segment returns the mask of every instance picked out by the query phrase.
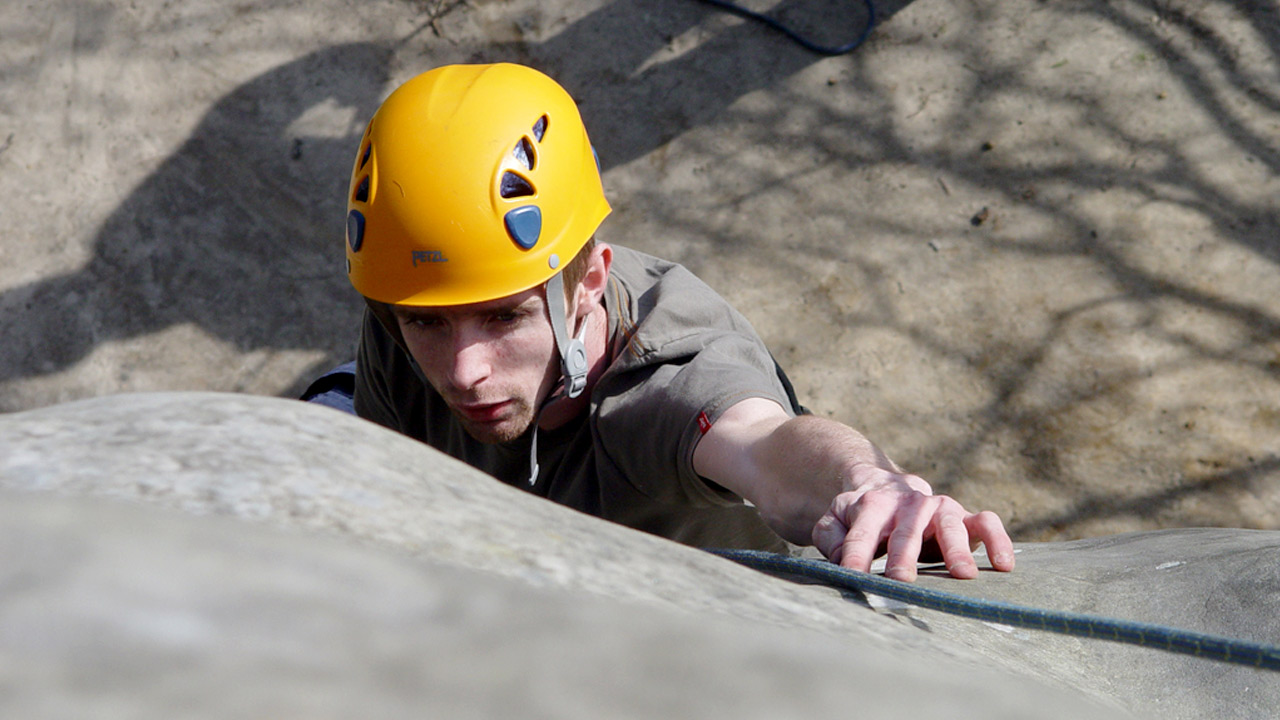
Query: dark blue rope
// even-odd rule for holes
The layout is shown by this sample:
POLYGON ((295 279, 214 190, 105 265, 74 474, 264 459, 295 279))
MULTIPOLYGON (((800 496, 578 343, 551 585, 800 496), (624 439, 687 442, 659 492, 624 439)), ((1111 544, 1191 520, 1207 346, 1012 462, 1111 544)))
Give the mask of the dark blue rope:
POLYGON ((875 24, 875 10, 871 0, 864 0, 867 13, 867 22, 861 34, 853 41, 844 45, 832 47, 816 44, 780 22, 768 16, 744 8, 726 0, 700 0, 700 1, 744 18, 762 23, 781 33, 812 52, 824 55, 839 55, 851 52, 863 43, 869 36, 875 24))
POLYGON ((1011 626, 1123 643, 1273 671, 1280 671, 1280 646, 1258 643, 1146 623, 1067 612, 1055 611, 957 595, 875 575, 853 571, 828 562, 750 550, 710 550, 715 554, 764 572, 805 577, 837 588, 873 594, 917 606, 959 616, 1011 626))

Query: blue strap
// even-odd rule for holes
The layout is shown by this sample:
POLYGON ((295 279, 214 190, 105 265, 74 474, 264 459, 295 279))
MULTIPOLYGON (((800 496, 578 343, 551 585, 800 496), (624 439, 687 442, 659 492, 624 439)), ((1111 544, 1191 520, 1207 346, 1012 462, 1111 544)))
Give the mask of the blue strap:
POLYGON ((861 45, 869 36, 876 22, 874 5, 871 0, 863 0, 867 13, 867 21, 862 33, 850 42, 839 46, 826 46, 815 43, 782 23, 766 15, 749 10, 727 0, 699 0, 702 2, 747 19, 761 23, 781 33, 793 41, 810 51, 818 54, 831 56, 849 53, 861 45))

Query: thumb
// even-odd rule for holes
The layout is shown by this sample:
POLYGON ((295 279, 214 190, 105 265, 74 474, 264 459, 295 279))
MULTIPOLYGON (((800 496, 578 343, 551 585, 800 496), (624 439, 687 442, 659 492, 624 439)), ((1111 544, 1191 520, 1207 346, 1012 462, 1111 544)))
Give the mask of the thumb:
POLYGON ((832 562, 838 564, 841 560, 845 538, 848 532, 848 528, 833 512, 829 511, 815 523, 811 536, 812 543, 820 552, 832 562))

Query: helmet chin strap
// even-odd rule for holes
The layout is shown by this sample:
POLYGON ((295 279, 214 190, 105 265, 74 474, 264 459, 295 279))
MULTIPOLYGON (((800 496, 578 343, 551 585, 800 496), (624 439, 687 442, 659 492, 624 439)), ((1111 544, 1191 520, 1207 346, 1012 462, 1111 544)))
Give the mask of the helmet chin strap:
POLYGON ((567 329, 565 297, 562 273, 557 272, 547 283, 546 292, 550 318, 557 348, 561 358, 561 367, 563 378, 563 392, 566 398, 574 398, 581 394, 585 388, 588 370, 587 365, 587 353, 582 338, 585 331, 585 322, 577 337, 570 339, 567 329))
MULTIPOLYGON (((587 353, 582 339, 585 334, 586 326, 584 322, 576 337, 570 338, 567 327, 565 296, 562 273, 558 272, 546 284, 546 295, 553 334, 561 362, 562 381, 561 396, 567 398, 577 398, 585 389, 588 370, 587 353)), ((538 424, 543 411, 557 396, 554 392, 542 405, 535 417, 532 430, 533 434, 530 453, 530 486, 536 485, 539 473, 537 454, 538 424)))

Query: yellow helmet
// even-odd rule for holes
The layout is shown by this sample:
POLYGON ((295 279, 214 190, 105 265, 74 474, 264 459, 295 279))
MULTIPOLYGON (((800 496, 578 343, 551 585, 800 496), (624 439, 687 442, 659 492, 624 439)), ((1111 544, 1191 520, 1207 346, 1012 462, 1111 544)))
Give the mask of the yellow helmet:
POLYGON ((438 306, 481 302, 517 293, 547 281, 583 247, 609 213, 597 161, 574 100, 554 80, 531 68, 509 64, 444 66, 419 75, 395 90, 374 114, 361 141, 349 186, 346 249, 349 279, 363 296, 383 303, 438 306))

